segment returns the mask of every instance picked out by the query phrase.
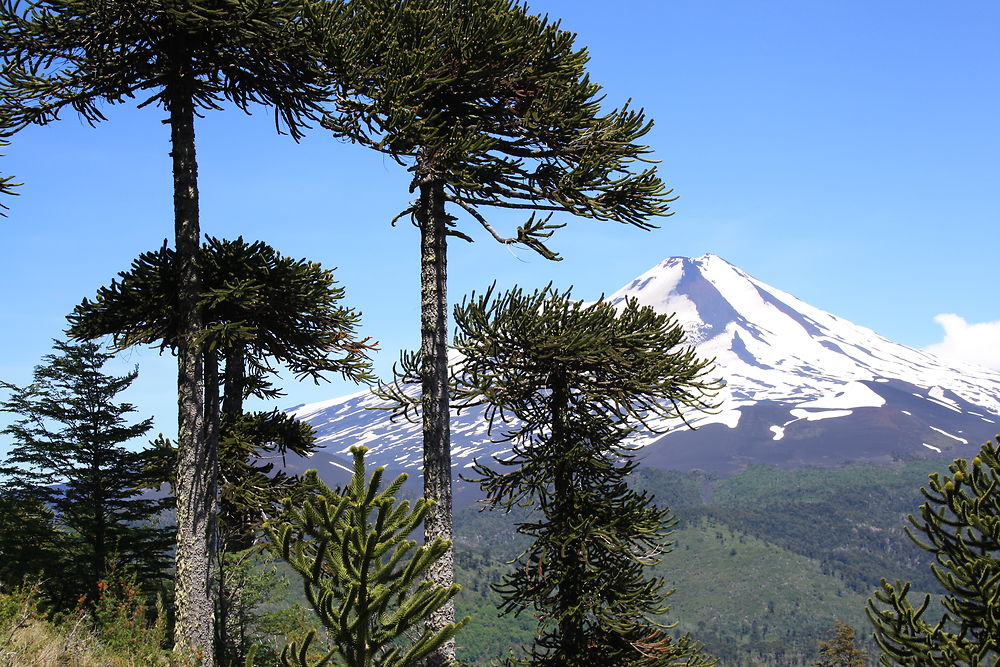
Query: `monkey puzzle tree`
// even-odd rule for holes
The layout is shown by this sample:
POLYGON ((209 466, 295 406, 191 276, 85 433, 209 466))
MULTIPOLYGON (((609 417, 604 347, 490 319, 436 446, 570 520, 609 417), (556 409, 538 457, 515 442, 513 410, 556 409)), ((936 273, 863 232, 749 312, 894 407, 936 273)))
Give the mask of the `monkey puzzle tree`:
MULTIPOLYGON (((269 448, 280 454, 290 451, 303 455, 313 452, 309 427, 278 413, 243 414, 243 402, 249 395, 270 399, 282 394, 269 381, 277 363, 289 369, 297 378, 318 381, 331 372, 358 383, 371 382, 369 352, 376 347, 369 339, 356 336, 361 314, 340 304, 346 292, 335 281, 332 272, 313 262, 285 257, 264 242, 226 241, 209 237, 197 258, 203 275, 199 302, 206 324, 197 342, 206 371, 205 412, 210 435, 217 440, 222 423, 228 450, 224 455, 233 467, 224 473, 232 483, 241 476, 237 469, 249 474, 266 472, 249 461, 269 448)), ((177 350, 182 322, 177 316, 178 283, 177 254, 165 246, 157 251, 144 253, 108 287, 101 287, 93 301, 85 299, 69 317, 71 335, 85 340, 110 335, 118 350, 139 344, 177 350)), ((236 517, 234 512, 224 506, 224 516, 236 517)))
MULTIPOLYGON (((206 371, 205 411, 217 432, 220 416, 240 417, 245 397, 273 398, 282 394, 268 382, 276 363, 289 369, 297 379, 319 381, 331 372, 350 381, 366 383, 373 379, 367 354, 376 347, 367 339, 356 336, 361 314, 341 304, 346 292, 337 283, 332 272, 318 263, 286 257, 264 242, 207 238, 197 257, 202 276, 198 300, 205 326, 197 341, 206 371)), ((178 253, 165 246, 156 251, 143 253, 109 286, 100 288, 94 300, 85 299, 69 317, 71 335, 85 340, 110 335, 117 350, 143 344, 176 351, 180 344, 182 322, 176 313, 180 287, 178 253)))
MULTIPOLYGON (((375 345, 355 335, 361 314, 341 305, 345 290, 337 286, 332 273, 316 263, 285 257, 264 242, 227 241, 208 237, 197 258, 202 272, 200 303, 204 316, 204 329, 198 341, 206 371, 205 412, 209 438, 220 439, 221 510, 223 546, 233 551, 251 546, 254 528, 272 507, 292 491, 299 482, 258 459, 268 453, 306 455, 314 451, 311 428, 277 411, 245 414, 242 407, 246 396, 272 398, 281 394, 269 381, 277 363, 291 370, 298 378, 318 381, 331 372, 358 383, 371 381, 368 353, 375 345)), ((178 290, 177 254, 165 246, 157 251, 144 253, 108 287, 101 288, 93 301, 85 299, 69 318, 71 335, 88 339, 109 335, 119 350, 135 345, 150 345, 165 349, 177 349, 180 323, 175 313, 178 290)), ((168 442, 160 442, 170 480, 176 483, 176 455, 168 442)), ((218 606, 224 619, 227 601, 222 598, 218 606)))
POLYGON ((985 443, 973 460, 957 459, 949 466, 950 476, 930 475, 928 488, 920 488, 926 500, 919 508, 919 517, 910 516, 907 532, 916 543, 933 554, 932 572, 947 593, 939 600, 944 612, 939 618, 928 618, 932 601, 928 594, 916 607, 908 598, 910 583, 882 581, 881 588, 869 602, 867 612, 875 628, 875 639, 884 652, 880 660, 885 665, 947 666, 993 664, 1000 658, 1000 496, 1000 454, 996 443, 985 443))
MULTIPOLYGON (((634 169, 650 151, 638 142, 652 126, 642 113, 626 107, 605 113, 601 109, 600 87, 586 76, 587 51, 575 48, 573 35, 511 0, 352 0, 327 41, 327 62, 337 89, 336 110, 323 123, 337 134, 393 157, 413 173, 410 189, 417 197, 396 219, 408 215, 420 232, 421 274, 421 376, 425 496, 436 501, 425 522, 426 538, 452 538, 451 480, 448 411, 446 256, 449 235, 471 241, 473 237, 458 229, 458 214, 467 215, 500 243, 523 245, 551 260, 559 257, 545 242, 560 225, 550 222, 552 212, 565 212, 593 219, 618 221, 644 229, 653 228, 650 218, 668 213, 669 194, 651 166, 634 169), (486 217, 488 208, 532 212, 510 237, 502 235, 486 217)), ((453 581, 451 552, 434 565, 433 578, 444 586, 453 581)), ((450 605, 431 621, 442 626, 454 617, 450 605)), ((434 665, 454 658, 452 645, 432 660, 434 665)))
POLYGON ((443 587, 423 578, 432 563, 446 552, 449 543, 439 539, 419 547, 407 537, 418 527, 432 502, 419 498, 411 509, 409 501, 399 501, 394 497, 407 477, 405 473, 382 489, 383 467, 378 467, 368 477, 364 460, 367 447, 351 447, 355 467, 350 483, 338 490, 329 489, 318 480, 315 469, 306 473, 316 491, 302 502, 285 501, 285 519, 266 524, 270 545, 303 577, 306 597, 330 635, 334 648, 313 662, 306 658, 315 633, 309 633, 300 646, 293 642, 282 652, 282 664, 292 667, 320 667, 337 655, 346 667, 416 667, 423 658, 453 636, 467 620, 433 631, 407 637, 426 617, 456 595, 460 586, 443 587))
POLYGON ((159 105, 167 112, 173 165, 174 229, 178 276, 177 319, 179 473, 177 491, 177 645, 203 654, 205 662, 211 664, 212 625, 210 579, 216 506, 217 455, 203 416, 205 380, 201 354, 202 318, 199 305, 200 279, 197 262, 200 231, 194 120, 201 110, 221 109, 224 101, 244 110, 257 103, 274 107, 277 124, 298 137, 303 120, 308 119, 326 97, 303 17, 305 3, 295 0, 262 3, 249 0, 116 0, 39 0, 22 4, 19 0, 0 2, 0 55, 5 65, 0 76, 0 136, 8 137, 30 124, 44 125, 57 119, 67 107, 92 124, 104 120, 100 104, 115 104, 139 98, 139 106, 159 105))
POLYGON ((532 653, 519 665, 714 665, 688 635, 674 640, 653 617, 667 613, 665 582, 646 573, 672 547, 668 539, 677 523, 668 509, 655 506, 652 498, 629 487, 625 477, 637 466, 625 438, 641 429, 650 429, 650 419, 683 419, 683 411, 712 409, 716 383, 707 378, 712 362, 698 359, 674 319, 628 299, 618 308, 603 300, 587 305, 549 287, 525 295, 519 288, 495 296, 492 288, 480 296, 472 295, 455 309, 457 363, 453 367, 455 405, 460 409, 482 405, 493 438, 510 443, 510 455, 495 461, 495 468, 476 461, 475 471, 492 507, 534 506, 537 513, 517 528, 534 540, 499 587, 502 613, 530 611, 540 620, 532 653))

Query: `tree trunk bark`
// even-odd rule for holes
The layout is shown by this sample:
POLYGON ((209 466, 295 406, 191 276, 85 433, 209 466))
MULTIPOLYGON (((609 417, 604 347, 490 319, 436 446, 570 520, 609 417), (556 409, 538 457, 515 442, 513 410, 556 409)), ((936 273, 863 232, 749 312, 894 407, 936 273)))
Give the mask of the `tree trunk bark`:
MULTIPOLYGON (((435 502, 424 519, 425 542, 429 543, 438 538, 453 541, 447 342, 447 311, 446 270, 447 232, 443 185, 431 180, 420 185, 417 219, 421 234, 421 368, 423 439, 424 456, 423 461, 424 496, 435 502)), ((454 583, 453 548, 449 549, 428 571, 428 579, 441 586, 450 586, 454 583)), ((436 632, 455 620, 454 604, 450 601, 428 617, 427 628, 436 632)), ((427 667, 440 667, 455 662, 455 642, 451 640, 427 657, 427 667)))
POLYGON ((222 414, 235 418, 242 414, 245 389, 245 352, 242 344, 238 344, 226 351, 225 358, 226 358, 224 378, 224 391, 222 407, 222 414))
POLYGON ((203 325, 199 304, 200 276, 197 261, 200 239, 194 124, 194 106, 188 87, 179 82, 177 92, 169 98, 174 187, 175 239, 178 273, 178 316, 180 323, 178 338, 178 450, 176 482, 177 520, 176 579, 175 603, 176 607, 175 650, 192 652, 202 667, 214 667, 214 607, 211 589, 216 527, 218 462, 217 451, 206 431, 204 365, 197 339, 203 325))
POLYGON ((206 350, 203 356, 205 391, 205 413, 204 418, 205 438, 208 446, 218 452, 220 433, 220 421, 219 358, 217 350, 206 350))
MULTIPOLYGON (((566 424, 569 401, 569 392, 562 374, 555 373, 551 383, 551 435, 553 463, 554 517, 547 517, 551 524, 557 522, 564 524, 574 519, 577 510, 576 493, 573 482, 573 462, 568 455, 572 444, 568 439, 566 424)), ((561 648, 560 655, 569 659, 580 659, 584 650, 582 619, 580 613, 568 614, 566 610, 579 604, 582 593, 579 587, 583 580, 584 570, 578 545, 574 545, 563 555, 561 564, 551 563, 549 567, 562 567, 565 573, 560 587, 557 608, 561 648)))

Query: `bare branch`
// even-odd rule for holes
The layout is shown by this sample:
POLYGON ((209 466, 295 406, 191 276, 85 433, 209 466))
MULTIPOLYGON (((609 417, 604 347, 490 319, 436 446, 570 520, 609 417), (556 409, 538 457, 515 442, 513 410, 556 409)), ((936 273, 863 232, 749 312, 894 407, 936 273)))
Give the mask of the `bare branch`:
POLYGON ((461 199, 449 196, 446 196, 447 201, 457 204, 462 208, 481 224, 494 238, 498 242, 504 244, 513 244, 518 242, 518 238, 505 237, 499 234, 479 212, 474 208, 461 199))

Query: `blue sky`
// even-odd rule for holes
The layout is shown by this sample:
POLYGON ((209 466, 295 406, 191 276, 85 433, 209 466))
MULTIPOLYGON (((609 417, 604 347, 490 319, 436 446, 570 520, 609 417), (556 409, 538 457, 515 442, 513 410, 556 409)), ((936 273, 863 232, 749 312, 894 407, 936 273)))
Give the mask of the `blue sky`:
MULTIPOLYGON (((477 243, 452 242, 449 287, 452 301, 497 279, 502 286, 574 285, 577 296, 589 299, 614 290, 667 256, 716 253, 773 286, 907 345, 986 348, 1000 343, 1000 307, 996 294, 1000 222, 1000 3, 970 0, 957 3, 862 1, 823 2, 626 0, 618 3, 533 0, 531 8, 561 20, 591 52, 591 76, 604 85, 609 107, 630 98, 657 122, 649 137, 664 179, 680 197, 659 230, 645 232, 619 225, 569 219, 551 243, 566 259, 550 263, 522 249, 502 248, 465 220, 477 243)), ((21 132, 2 160, 2 169, 25 183, 0 226, 0 302, 0 378, 22 385, 64 327, 64 315, 141 253, 172 237, 168 134, 161 109, 108 108, 108 121, 93 129, 70 114, 58 123, 21 132)), ((350 304, 364 311, 365 332, 383 343, 376 369, 385 377, 400 348, 415 346, 418 334, 417 233, 410 225, 389 226, 388 221, 408 203, 407 173, 390 160, 314 131, 300 144, 275 134, 270 114, 263 108, 250 117, 235 111, 211 113, 197 125, 204 233, 265 240, 284 253, 336 267, 350 304)), ((143 375, 128 397, 166 433, 174 432, 174 361, 145 350, 123 355, 121 364, 139 364, 143 375)), ((354 389, 340 382, 317 386, 289 383, 280 407, 332 397, 354 389)), ((500 214, 496 225, 512 229, 517 218, 500 214)))

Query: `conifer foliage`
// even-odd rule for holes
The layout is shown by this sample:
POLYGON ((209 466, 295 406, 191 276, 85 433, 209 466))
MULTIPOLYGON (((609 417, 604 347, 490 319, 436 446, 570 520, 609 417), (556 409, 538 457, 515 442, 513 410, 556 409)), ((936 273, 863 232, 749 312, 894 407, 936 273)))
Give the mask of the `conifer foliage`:
MULTIPOLYGON (((294 482, 281 473, 272 473, 273 465, 252 460, 270 454, 283 455, 289 451, 306 456, 314 450, 310 427, 278 412, 243 413, 243 403, 248 396, 272 399, 282 394, 271 382, 279 363, 301 379, 320 380, 335 372, 345 379, 363 383, 371 380, 369 353, 375 346, 370 340, 357 335, 361 314, 342 304, 346 291, 338 286, 331 271, 314 262, 286 257, 264 242, 207 238, 198 256, 203 278, 200 299, 205 325, 199 341, 210 385, 205 393, 205 413, 213 436, 221 439, 222 514, 229 527, 244 532, 238 542, 247 547, 246 531, 252 522, 288 492, 294 482)), ((110 335, 118 350, 141 344, 172 350, 178 349, 181 323, 177 317, 178 279, 176 251, 165 246, 156 251, 143 253, 110 286, 102 287, 93 300, 85 299, 69 318, 71 335, 85 340, 110 335)), ((161 443, 164 459, 176 459, 167 443, 161 443)))
MULTIPOLYGON (((274 362, 286 367, 298 378, 317 382, 330 372, 355 382, 371 382, 369 351, 374 348, 370 341, 356 336, 361 314, 342 304, 346 292, 335 280, 333 271, 309 260, 289 258, 262 241, 228 240, 207 236, 197 256, 202 275, 199 297, 205 327, 198 340, 203 353, 216 353, 215 370, 208 373, 227 385, 221 403, 234 406, 229 412, 236 414, 248 394, 270 399, 281 395, 266 380, 275 373, 274 362)), ((141 344, 177 351, 182 327, 177 312, 179 293, 179 261, 175 250, 166 246, 142 254, 108 286, 99 289, 94 299, 84 299, 69 318, 71 335, 88 340, 109 334, 118 350, 141 344)))
POLYGON ((117 395, 128 388, 138 374, 134 371, 115 378, 102 370, 112 355, 93 343, 73 344, 57 341, 53 352, 35 369, 32 383, 22 388, 3 382, 0 386, 11 393, 0 407, 18 418, 2 432, 11 438, 12 445, 1 471, 6 477, 5 501, 21 514, 34 507, 30 521, 20 527, 43 547, 35 555, 40 564, 61 562, 62 570, 45 574, 70 583, 67 587, 95 599, 97 582, 108 575, 114 557, 120 570, 133 573, 154 589, 165 571, 171 534, 152 524, 166 502, 141 496, 138 490, 148 479, 145 452, 129 450, 125 444, 144 435, 151 428, 151 418, 130 423, 129 416, 136 409, 129 403, 116 402, 117 395), (42 534, 46 523, 65 532, 47 537, 42 534), (56 562, 51 551, 56 544, 66 550, 56 562))
MULTIPOLYGON (((314 451, 314 438, 310 427, 279 411, 243 413, 244 400, 250 396, 271 399, 282 394, 271 382, 279 363, 301 379, 320 380, 332 372, 359 383, 371 379, 368 354, 375 344, 356 335, 361 314, 341 304, 346 293, 337 284, 331 271, 316 263, 286 257, 266 243, 207 238, 198 256, 202 275, 200 302, 205 327, 199 340, 207 384, 204 411, 210 437, 218 441, 220 546, 229 553, 251 548, 256 531, 285 496, 296 493, 302 480, 274 470, 273 464, 262 459, 291 452, 304 456, 314 451)), ((161 349, 177 350, 181 324, 177 316, 178 276, 176 251, 165 246, 156 251, 143 253, 108 286, 101 288, 93 300, 85 299, 70 317, 72 335, 87 339, 109 335, 120 350, 135 345, 152 345, 161 349)), ((163 439, 157 441, 162 479, 176 483, 177 449, 163 439)), ((220 584, 215 605, 223 626, 230 608, 229 592, 220 584)), ((221 661, 227 659, 225 633, 220 630, 217 645, 221 661)), ((224 555, 219 555, 218 582, 225 582, 224 555)))
MULTIPOLYGON (((446 277, 448 236, 473 241, 472 231, 458 229, 461 216, 502 244, 518 244, 551 260, 560 258, 546 243, 559 226, 549 219, 555 211, 652 229, 651 219, 669 212, 670 195, 647 158, 650 149, 640 142, 652 125, 642 112, 627 107, 602 112, 600 87, 586 75, 587 52, 575 46, 574 35, 513 0, 351 0, 338 20, 339 30, 328 32, 324 59, 336 87, 335 110, 322 121, 336 134, 391 156, 412 173, 410 188, 416 198, 396 219, 408 217, 420 231, 421 275, 421 376, 425 496, 436 501, 424 525, 427 539, 452 537, 451 466, 448 398, 446 277), (511 233, 505 233, 489 219, 491 209, 523 210, 527 218, 511 233)), ((433 576, 443 586, 454 581, 450 552, 434 567, 433 576)), ((430 664, 439 666, 454 659, 453 647, 448 646, 430 664)), ((447 607, 431 621, 439 627, 454 616, 447 607)))
POLYGON ((509 510, 516 506, 534 506, 536 512, 517 529, 534 540, 499 587, 503 613, 529 611, 540 619, 532 654, 517 664, 623 666, 714 664, 687 635, 674 640, 654 618, 667 612, 665 582, 646 573, 672 547, 669 538, 676 523, 669 509, 657 507, 648 494, 631 489, 625 478, 637 466, 624 439, 656 418, 678 418, 683 411, 711 409, 716 384, 707 378, 712 363, 696 358, 675 320, 629 300, 617 307, 602 300, 588 306, 548 287, 526 295, 518 288, 502 294, 473 295, 455 309, 456 333, 454 346, 461 360, 454 368, 455 404, 461 408, 483 404, 493 437, 510 442, 511 453, 490 466, 477 462, 475 472, 491 506, 509 510))
MULTIPOLYGON (((5 197, 17 194, 16 189, 18 184, 14 182, 14 177, 9 175, 0 175, 0 196, 5 197)), ((0 215, 5 216, 8 206, 2 201, 0 201, 0 215)), ((10 143, 8 140, 0 139, 0 147, 6 146, 10 143)))
MULTIPOLYGON (((226 101, 245 111, 257 103, 275 108, 276 125, 296 136, 327 95, 304 20, 305 3, 294 0, 261 3, 254 0, 40 0, 28 2, 5 0, 0 5, 0 56, 5 64, 0 75, 0 136, 7 138, 30 124, 45 125, 70 109, 92 125, 105 119, 101 106, 138 100, 139 106, 159 105, 167 114, 173 175, 174 235, 178 269, 178 416, 179 470, 177 490, 177 646, 201 654, 205 665, 214 664, 209 648, 213 637, 210 583, 216 501, 217 456, 211 431, 203 413, 205 378, 199 346, 203 323, 198 300, 200 277, 196 260, 201 235, 194 118, 203 110, 219 110, 226 101)), ((0 179, 0 190, 10 190, 9 178, 0 179)))
POLYGON ((382 489, 383 467, 378 467, 368 477, 364 464, 365 447, 351 447, 355 466, 351 482, 340 490, 331 490, 320 482, 314 470, 306 475, 318 491, 298 506, 289 498, 285 504, 287 520, 268 523, 267 532, 270 542, 304 579, 306 596, 327 630, 334 649, 314 662, 307 656, 315 635, 311 634, 299 645, 292 643, 282 653, 283 664, 298 667, 318 667, 336 656, 347 667, 413 667, 444 642, 452 638, 466 621, 449 625, 435 633, 425 629, 416 640, 406 640, 407 633, 456 594, 460 586, 440 587, 424 578, 430 565, 445 552, 449 545, 441 539, 421 547, 408 538, 424 518, 430 503, 422 498, 413 505, 395 498, 406 478, 405 473, 382 489))
POLYGON ((839 619, 835 619, 833 625, 830 630, 831 636, 829 640, 818 641, 820 659, 813 663, 812 667, 867 667, 867 654, 856 647, 855 634, 854 628, 839 619))
POLYGON ((927 488, 921 488, 925 501, 919 508, 919 517, 910 516, 907 531, 916 543, 933 554, 932 572, 947 594, 939 601, 944 610, 939 617, 933 613, 930 595, 915 606, 908 598, 910 582, 883 582, 868 606, 868 614, 875 627, 875 639, 884 652, 880 662, 886 665, 946 666, 992 664, 1000 658, 1000 489, 1000 440, 995 443, 985 443, 973 460, 957 459, 949 466, 949 475, 931 474, 927 488))

